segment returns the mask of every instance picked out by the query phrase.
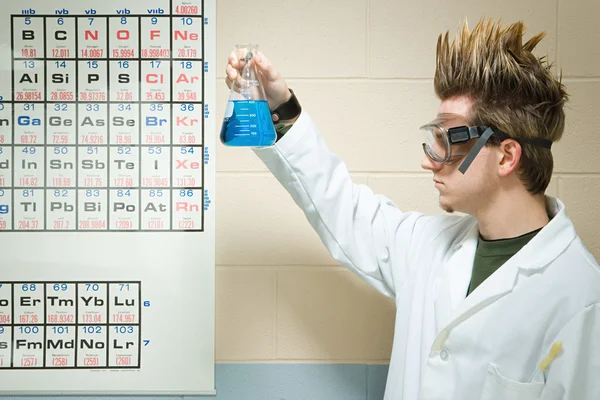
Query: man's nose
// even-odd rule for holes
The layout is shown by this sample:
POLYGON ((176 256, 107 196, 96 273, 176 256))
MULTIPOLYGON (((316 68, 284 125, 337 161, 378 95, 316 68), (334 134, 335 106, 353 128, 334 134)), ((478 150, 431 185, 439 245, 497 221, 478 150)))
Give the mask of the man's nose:
POLYGON ((421 163, 421 167, 426 170, 434 171, 438 171, 442 168, 443 164, 432 160, 430 157, 425 154, 424 153, 421 163))

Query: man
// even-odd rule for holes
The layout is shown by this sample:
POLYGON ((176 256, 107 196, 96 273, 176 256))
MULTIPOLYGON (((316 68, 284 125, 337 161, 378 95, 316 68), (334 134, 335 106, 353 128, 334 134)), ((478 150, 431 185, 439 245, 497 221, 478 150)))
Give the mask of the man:
MULTIPOLYGON (((397 309, 395 333, 385 398, 389 400, 444 399, 546 399, 600 400, 600 267, 581 242, 560 200, 543 195, 554 168, 550 146, 562 136, 565 118, 562 106, 568 97, 562 84, 553 77, 549 66, 530 53, 545 35, 537 35, 523 45, 524 24, 518 23, 505 27, 482 20, 471 33, 465 24, 451 43, 447 35, 438 39, 435 90, 441 101, 437 118, 422 127, 425 139, 422 167, 432 172, 443 210, 468 214, 432 216, 401 210, 389 200, 364 186, 353 184, 344 163, 328 149, 308 113, 300 111, 284 80, 263 55, 254 57, 275 117, 280 138, 274 146, 254 150, 302 209, 332 255, 382 293, 395 299, 397 309)), ((235 80, 238 61, 233 53, 227 66, 228 84, 235 80)))

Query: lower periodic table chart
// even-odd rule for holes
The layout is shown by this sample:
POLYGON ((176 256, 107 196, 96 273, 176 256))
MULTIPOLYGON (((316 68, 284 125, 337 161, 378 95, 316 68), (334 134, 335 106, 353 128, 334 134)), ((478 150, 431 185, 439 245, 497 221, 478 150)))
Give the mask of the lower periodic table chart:
POLYGON ((141 313, 142 303, 140 282, 2 282, 0 286, 0 369, 25 369, 106 368, 115 369, 140 368, 141 346, 145 345, 141 337, 141 313))
POLYGON ((42 14, 31 8, 10 16, 11 72, 3 74, 0 83, 0 231, 202 231, 204 226, 204 210, 210 202, 208 190, 205 186, 204 166, 210 161, 209 147, 205 143, 205 118, 210 112, 205 101, 205 74, 208 70, 203 44, 205 19, 200 0, 175 0, 145 7, 145 15, 126 8, 115 8, 111 14, 102 13, 94 7, 75 13, 67 8, 55 7, 54 14, 42 14))

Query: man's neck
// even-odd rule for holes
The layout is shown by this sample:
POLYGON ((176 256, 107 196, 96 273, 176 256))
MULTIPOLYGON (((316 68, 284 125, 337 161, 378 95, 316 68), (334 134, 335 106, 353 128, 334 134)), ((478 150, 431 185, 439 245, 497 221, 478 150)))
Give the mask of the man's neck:
POLYGON ((510 192, 505 192, 497 196, 491 204, 475 216, 478 222, 480 234, 485 240, 493 240, 517 237, 543 227, 550 221, 547 213, 544 195, 539 195, 533 196, 526 192, 518 191, 512 191, 510 192))

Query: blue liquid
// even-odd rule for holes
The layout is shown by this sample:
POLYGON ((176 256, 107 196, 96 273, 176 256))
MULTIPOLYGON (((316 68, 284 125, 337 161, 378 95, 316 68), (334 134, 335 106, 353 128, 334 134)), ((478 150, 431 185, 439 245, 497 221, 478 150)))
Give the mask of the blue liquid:
POLYGON ((229 101, 220 134, 221 142, 228 146, 251 147, 256 147, 269 146, 275 143, 276 139, 276 134, 272 120, 268 104, 266 100, 234 100, 229 101))

